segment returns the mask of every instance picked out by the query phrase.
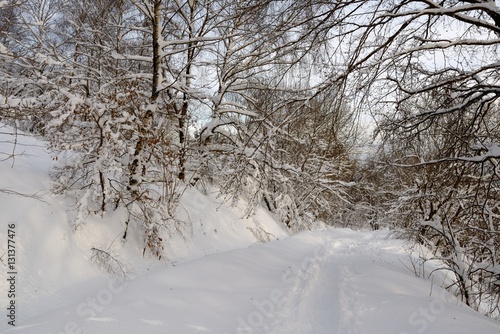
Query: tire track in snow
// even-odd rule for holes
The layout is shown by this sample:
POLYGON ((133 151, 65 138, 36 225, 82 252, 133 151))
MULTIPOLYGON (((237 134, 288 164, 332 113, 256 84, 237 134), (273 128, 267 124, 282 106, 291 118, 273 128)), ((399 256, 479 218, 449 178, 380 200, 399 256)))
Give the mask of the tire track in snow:
POLYGON ((356 287, 353 283, 353 279, 355 276, 353 264, 348 264, 344 263, 338 267, 340 280, 339 285, 338 307, 338 311, 340 314, 337 332, 334 333, 345 334, 360 334, 358 327, 359 309, 359 305, 357 296, 356 287))
POLYGON ((357 254, 359 249, 357 244, 340 240, 325 242, 330 245, 327 258, 320 261, 313 261, 311 265, 306 272, 295 272, 295 276, 291 276, 295 271, 290 267, 287 278, 293 279, 293 285, 287 292, 284 297, 283 303, 273 322, 264 328, 262 333, 271 334, 286 334, 290 333, 311 334, 359 334, 357 322, 358 308, 356 289, 353 285, 353 279, 356 275, 354 265, 350 258, 357 254))

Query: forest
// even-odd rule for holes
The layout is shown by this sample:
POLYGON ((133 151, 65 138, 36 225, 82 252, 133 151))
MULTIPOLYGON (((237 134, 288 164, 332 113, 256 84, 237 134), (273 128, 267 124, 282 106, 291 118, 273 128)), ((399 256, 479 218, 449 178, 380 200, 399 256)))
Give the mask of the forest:
MULTIPOLYGON (((0 123, 15 127, 21 133, 29 133, 48 141, 54 164, 52 192, 74 200, 74 219, 68 223, 77 231, 89 216, 126 208, 128 225, 139 226, 144 242, 143 255, 161 258, 169 235, 184 233, 190 222, 178 218, 179 200, 190 186, 203 191, 215 187, 225 201, 247 200, 246 215, 251 215, 256 207, 265 207, 293 234, 322 225, 377 229, 388 228, 415 245, 415 252, 421 250, 421 262, 415 264, 416 275, 427 261, 441 261, 439 270, 448 271, 454 282, 446 287, 470 306, 494 318, 500 315, 500 5, 493 0, 236 0, 0 0, 0 123)), ((126 228, 122 238, 130 237, 126 228)))

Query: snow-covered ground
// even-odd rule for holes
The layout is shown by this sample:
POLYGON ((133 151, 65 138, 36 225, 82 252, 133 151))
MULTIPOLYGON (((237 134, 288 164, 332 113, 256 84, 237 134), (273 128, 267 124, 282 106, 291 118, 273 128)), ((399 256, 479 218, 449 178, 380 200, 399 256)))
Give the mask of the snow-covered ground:
MULTIPOLYGON (((123 232, 123 213, 116 212, 100 217, 89 217, 87 224, 74 233, 68 222, 71 207, 65 199, 49 194, 50 181, 48 174, 52 162, 44 147, 44 143, 28 136, 20 136, 17 143, 15 160, 10 159, 0 162, 0 232, 0 306, 3 314, 0 318, 0 333, 70 334, 205 333, 227 334, 248 333, 381 334, 446 333, 500 333, 500 324, 473 311, 430 281, 417 278, 409 269, 409 257, 404 242, 392 238, 388 231, 360 232, 347 229, 329 229, 304 232, 291 237, 262 209, 250 218, 242 218, 244 209, 223 204, 213 195, 206 196, 193 189, 188 189, 181 204, 194 227, 189 235, 170 239, 166 251, 167 258, 161 261, 142 257, 140 237, 121 240, 123 232), (121 260, 130 277, 125 283, 113 280, 90 263, 91 247, 106 249, 121 260), (9 224, 15 224, 16 260, 16 298, 8 298, 7 233, 9 224), (16 327, 9 326, 7 305, 15 299, 16 311, 16 327), (28 194, 36 193, 39 199, 15 195, 13 191, 28 194)), ((12 137, 0 134, 0 161, 12 150, 12 137)), ((0 127, 0 133, 11 131, 0 127)))

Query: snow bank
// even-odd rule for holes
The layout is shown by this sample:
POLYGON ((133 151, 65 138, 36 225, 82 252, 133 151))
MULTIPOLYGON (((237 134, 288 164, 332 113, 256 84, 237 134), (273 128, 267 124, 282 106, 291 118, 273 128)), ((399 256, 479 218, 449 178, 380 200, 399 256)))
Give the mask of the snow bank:
POLYGON ((500 329, 499 324, 458 303, 454 297, 427 281, 417 278, 402 265, 406 257, 405 246, 401 241, 387 239, 387 231, 371 232, 357 232, 346 229, 333 229, 324 231, 304 232, 286 239, 209 256, 167 268, 158 268, 149 274, 132 278, 127 284, 119 286, 110 281, 79 287, 88 291, 85 298, 76 299, 66 307, 53 310, 25 322, 20 327, 5 333, 85 333, 100 334, 119 333, 123 334, 142 332, 150 334, 174 333, 178 334, 205 333, 232 334, 240 333, 281 334, 298 333, 323 334, 341 334, 352 333, 387 334, 429 333, 434 334, 468 333, 497 334, 500 329))
MULTIPOLYGON (((195 189, 187 189, 181 203, 181 215, 192 227, 188 235, 174 235, 166 244, 164 261, 142 256, 143 241, 141 232, 130 226, 127 241, 122 238, 125 229, 126 213, 121 210, 107 213, 102 216, 88 216, 84 225, 74 232, 69 221, 74 214, 71 200, 50 194, 51 181, 49 174, 53 162, 44 142, 29 135, 16 131, 10 127, 1 125, 0 132, 0 204, 2 227, 0 231, 1 256, 0 269, 6 273, 7 225, 14 223, 16 227, 17 266, 19 274, 17 302, 23 308, 18 311, 19 322, 48 310, 66 305, 72 297, 79 298, 87 293, 73 288, 84 282, 107 279, 107 275, 90 262, 92 247, 108 251, 120 261, 129 275, 141 275, 155 268, 167 266, 202 257, 206 255, 248 246, 257 243, 288 236, 264 210, 259 210, 249 218, 243 218, 243 205, 234 208, 222 203, 215 193, 205 196, 195 189)), ((0 283, 0 291, 7 291, 7 281, 2 279, 0 283)))
MULTIPOLYGON (((427 281, 417 278, 410 272, 406 247, 402 241, 389 239, 387 231, 357 232, 346 229, 328 229, 305 232, 289 237, 264 210, 259 210, 251 218, 242 218, 245 207, 230 207, 220 202, 215 192, 205 196, 195 189, 188 189, 182 200, 183 215, 193 226, 188 235, 172 237, 168 243, 165 261, 142 257, 140 235, 123 242, 124 212, 118 211, 99 217, 89 217, 87 223, 75 232, 68 223, 68 201, 49 193, 51 161, 43 142, 22 134, 15 139, 6 133, 12 129, 0 128, 0 153, 4 159, 0 165, 0 207, 2 213, 0 235, 2 260, 0 267, 7 274, 5 255, 8 224, 15 224, 17 285, 15 301, 17 306, 16 327, 9 326, 5 314, 0 324, 0 333, 45 334, 77 333, 82 334, 173 333, 177 334, 200 333, 234 334, 239 333, 286 334, 290 333, 333 334, 359 333, 380 334, 432 333, 436 334, 469 333, 496 334, 500 332, 500 325, 463 305, 447 292, 427 281), (121 261, 129 276, 125 284, 112 280, 90 263, 91 246, 109 251, 121 261), (17 155, 6 160, 13 152, 17 155)), ((0 281, 1 307, 6 313, 8 283, 5 278, 0 281)))

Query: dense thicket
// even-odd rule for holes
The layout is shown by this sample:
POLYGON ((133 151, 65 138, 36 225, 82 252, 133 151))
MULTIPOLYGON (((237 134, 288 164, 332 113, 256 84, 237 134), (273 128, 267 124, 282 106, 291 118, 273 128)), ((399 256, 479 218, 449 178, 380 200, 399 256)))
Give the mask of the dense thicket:
POLYGON ((451 287, 467 304, 498 317, 500 292, 500 167, 499 60, 500 9, 490 0, 319 1, 135 0, 15 0, 0 2, 0 121, 46 137, 55 156, 54 190, 75 200, 74 228, 85 222, 85 216, 125 207, 130 214, 126 223, 139 226, 144 238, 144 250, 161 258, 166 233, 179 233, 190 224, 177 219, 177 203, 185 187, 214 184, 228 200, 243 197, 249 202, 248 215, 257 204, 269 209, 289 229, 295 232, 321 222, 332 225, 379 227, 385 225, 403 230, 410 239, 426 246, 434 255, 423 255, 423 260, 439 259, 451 273, 451 287), (365 146, 360 154, 360 128, 374 128, 376 151, 365 146))

